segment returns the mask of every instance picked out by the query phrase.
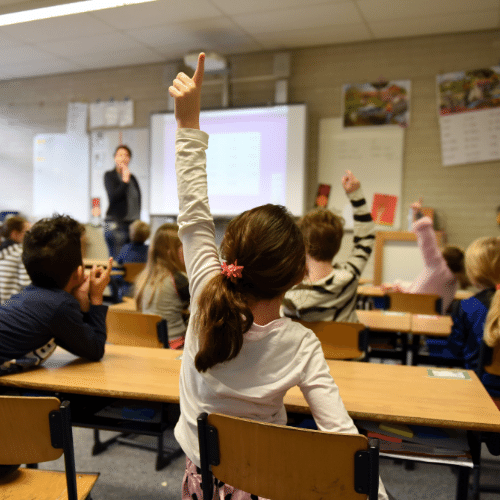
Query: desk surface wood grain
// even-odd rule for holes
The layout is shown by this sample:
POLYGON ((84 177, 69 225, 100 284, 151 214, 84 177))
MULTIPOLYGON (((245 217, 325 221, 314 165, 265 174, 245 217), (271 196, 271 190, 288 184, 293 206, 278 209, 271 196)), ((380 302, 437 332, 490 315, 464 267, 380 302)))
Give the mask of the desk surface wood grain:
POLYGON ((411 314, 407 313, 393 312, 377 310, 359 310, 355 310, 360 322, 372 330, 398 331, 401 332, 410 332, 411 328, 411 314))
MULTIPOLYGON (((427 425, 449 428, 500 432, 500 412, 473 371, 468 371, 470 380, 435 378, 429 377, 426 367, 340 361, 328 361, 332 375, 338 386, 346 408, 353 418, 371 420, 427 425)), ((74 356, 59 348, 45 365, 26 372, 0 377, 0 385, 15 387, 151 401, 179 403, 179 376, 181 361, 176 359, 182 352, 165 349, 107 345, 105 357, 99 362, 89 362, 74 356)), ((285 395, 285 404, 288 410, 309 413, 308 405, 298 387, 294 387, 285 395)))

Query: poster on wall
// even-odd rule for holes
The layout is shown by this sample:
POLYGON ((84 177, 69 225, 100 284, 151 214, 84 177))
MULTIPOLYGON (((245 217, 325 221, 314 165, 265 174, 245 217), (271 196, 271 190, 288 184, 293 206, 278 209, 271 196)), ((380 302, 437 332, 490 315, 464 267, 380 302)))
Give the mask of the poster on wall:
POLYGON ((404 127, 409 126, 409 110, 411 81, 384 81, 356 84, 347 84, 342 87, 342 104, 343 124, 344 128, 364 126, 398 125, 404 127))
POLYGON ((443 167, 471 163, 476 163, 500 159, 500 66, 495 67, 449 73, 437 76, 437 103, 440 127, 442 158, 443 167))

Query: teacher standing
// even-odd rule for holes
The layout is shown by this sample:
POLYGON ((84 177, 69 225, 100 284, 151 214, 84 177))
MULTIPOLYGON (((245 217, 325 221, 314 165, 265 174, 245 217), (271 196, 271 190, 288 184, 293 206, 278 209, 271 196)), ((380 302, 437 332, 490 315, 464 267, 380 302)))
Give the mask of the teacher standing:
POLYGON ((105 224, 105 239, 108 246, 110 256, 114 258, 119 254, 121 248, 124 244, 129 242, 129 226, 135 220, 140 219, 141 205, 141 194, 139 185, 135 176, 131 174, 128 166, 132 156, 132 153, 129 147, 125 145, 121 145, 116 148, 114 157, 115 163, 115 169, 105 172, 104 178, 104 182, 109 201, 109 206, 106 213, 105 224))

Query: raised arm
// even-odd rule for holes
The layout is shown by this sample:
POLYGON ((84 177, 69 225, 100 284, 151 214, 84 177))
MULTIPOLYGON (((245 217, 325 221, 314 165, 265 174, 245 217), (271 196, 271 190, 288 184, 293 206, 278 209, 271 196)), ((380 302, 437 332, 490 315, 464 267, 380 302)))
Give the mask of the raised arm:
POLYGON ((176 138, 176 167, 179 204, 179 215, 177 220, 179 227, 179 236, 183 244, 183 249, 191 296, 193 298, 198 290, 201 290, 206 279, 214 272, 220 272, 220 263, 215 242, 215 230, 208 202, 206 167, 206 150, 208 146, 208 135, 200 130, 199 118, 205 56, 202 52, 199 57, 197 69, 192 79, 180 72, 169 89, 169 93, 175 100, 175 115, 178 127, 176 138))
POLYGON ((353 208, 354 227, 353 248, 346 262, 341 264, 341 266, 355 273, 359 278, 365 266, 372 251, 375 239, 375 225, 373 221, 363 193, 361 187, 360 182, 351 171, 347 171, 342 180, 342 184, 353 208))
POLYGON ((419 200, 411 204, 411 208, 413 213, 413 220, 412 231, 416 234, 418 246, 419 246, 425 265, 429 267, 434 267, 439 265, 444 259, 438 245, 435 233, 433 227, 432 220, 428 217, 423 215, 421 211, 422 207, 422 196, 419 200))

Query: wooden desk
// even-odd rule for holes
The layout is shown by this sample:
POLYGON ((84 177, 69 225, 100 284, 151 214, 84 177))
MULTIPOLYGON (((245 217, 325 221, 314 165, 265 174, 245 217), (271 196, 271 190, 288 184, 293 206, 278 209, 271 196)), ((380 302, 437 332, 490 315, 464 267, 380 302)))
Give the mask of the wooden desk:
POLYGON ((356 310, 359 321, 372 330, 392 331, 401 332, 411 332, 411 314, 407 313, 393 312, 378 310, 356 310))
POLYGON ((359 295, 375 297, 382 297, 386 295, 386 291, 379 286, 365 284, 365 285, 360 284, 357 288, 357 294, 359 295))
MULTIPOLYGON (((357 288, 357 294, 359 295, 371 297, 382 297, 386 295, 386 292, 381 286, 364 284, 360 284, 357 288)), ((455 300, 461 300, 466 299, 474 295, 473 292, 466 290, 457 290, 454 297, 455 300)))
MULTIPOLYGON (((468 371, 470 380, 453 380, 429 377, 426 367, 422 367, 336 361, 328 361, 331 373, 338 386, 347 411, 355 419, 424 425, 463 430, 500 432, 500 412, 473 371, 468 371)), ((27 389, 42 390, 89 396, 175 403, 179 403, 179 377, 181 362, 177 358, 180 351, 112 345, 107 345, 105 357, 99 362, 92 363, 79 359, 59 348, 45 365, 27 372, 0 377, 0 385, 27 389)), ((287 391, 284 400, 287 411, 309 413, 309 407, 297 386, 287 391)), ((457 499, 466 499, 469 470, 460 466, 457 499)), ((475 463, 479 466, 480 456, 476 456, 475 463)))
MULTIPOLYGON (((340 361, 328 361, 332 375, 338 386, 347 410, 353 418, 369 420, 417 424, 470 430, 500 432, 500 412, 473 371, 468 371, 471 380, 451 380, 428 377, 427 368, 422 367, 340 361)), ((0 385, 27 389, 56 391, 66 393, 173 403, 179 403, 179 377, 181 361, 177 359, 182 352, 173 350, 113 345, 107 345, 105 357, 99 362, 89 362, 74 356, 59 348, 44 365, 29 371, 0 377, 0 385)), ((309 413, 309 406, 297 386, 288 391, 284 399, 287 410, 305 413, 309 413)))
POLYGON ((119 303, 110 305, 109 307, 115 309, 122 309, 132 311, 136 311, 137 309, 136 303, 134 298, 130 297, 123 297, 123 301, 119 303))
POLYGON ((411 332, 415 335, 423 335, 443 337, 449 336, 453 323, 451 316, 429 315, 413 314, 411 321, 411 332))
POLYGON ((179 403, 179 377, 181 361, 176 359, 182 353, 176 350, 136 347, 107 344, 105 356, 98 362, 90 362, 75 356, 60 348, 41 366, 30 371, 0 377, 0 384, 13 387, 106 397, 175 403, 179 403))
MULTIPOLYGON (((372 363, 363 363, 329 360, 330 371, 339 388, 341 396, 348 411, 352 418, 376 421, 394 422, 460 429, 500 432, 500 412, 474 372, 467 371, 471 380, 442 379, 429 377, 427 367, 393 365, 372 363)), ((304 413, 310 411, 298 387, 294 387, 285 395, 285 403, 288 410, 304 413)))

